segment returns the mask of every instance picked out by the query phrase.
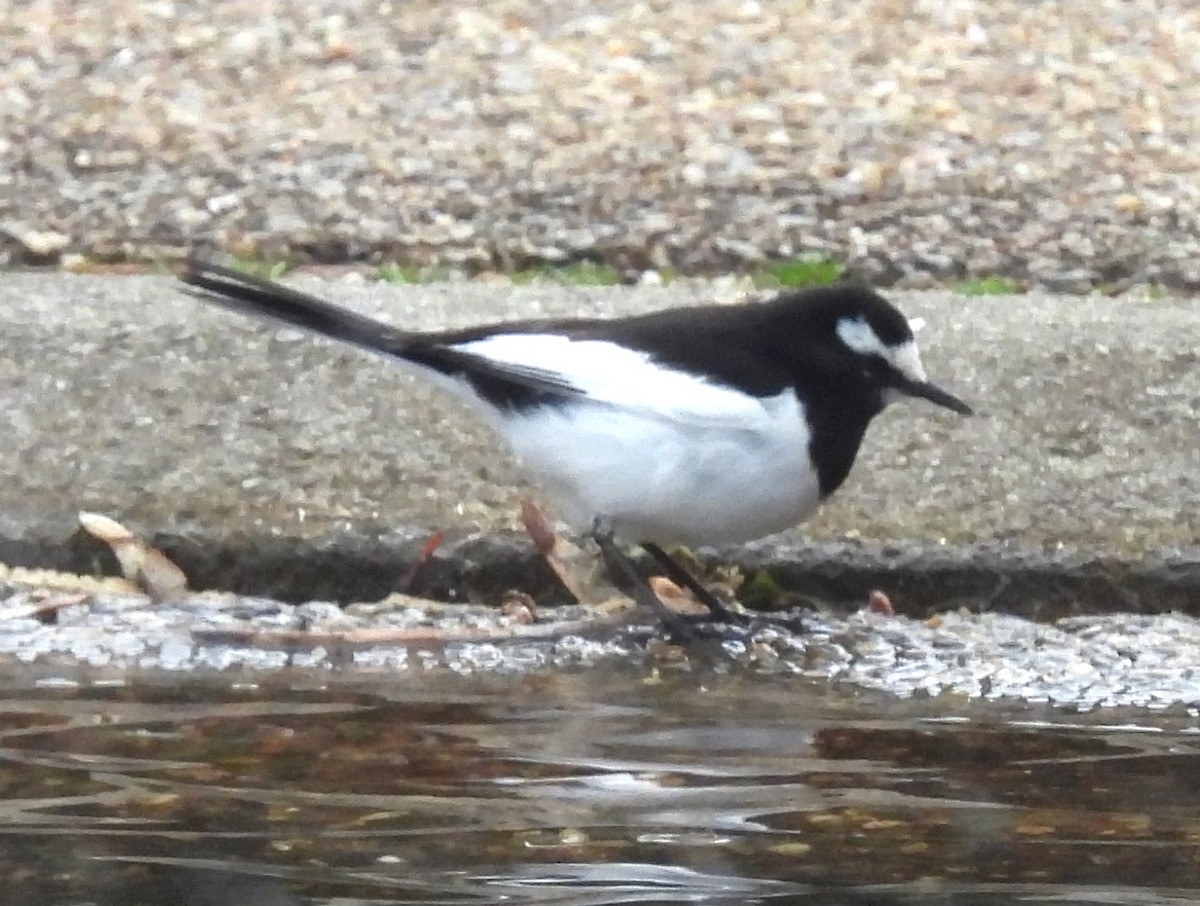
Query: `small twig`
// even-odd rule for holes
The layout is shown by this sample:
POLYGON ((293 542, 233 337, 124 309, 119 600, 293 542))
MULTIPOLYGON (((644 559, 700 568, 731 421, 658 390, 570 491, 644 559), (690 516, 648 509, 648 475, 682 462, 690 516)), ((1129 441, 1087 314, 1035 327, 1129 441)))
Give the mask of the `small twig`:
POLYGON ((58 611, 64 608, 84 603, 92 598, 91 592, 63 593, 51 592, 43 599, 31 605, 0 614, 0 619, 22 619, 33 617, 44 623, 50 623, 56 620, 58 611))
POLYGON ((419 627, 399 629, 302 630, 264 630, 249 628, 193 629, 193 637, 200 642, 212 644, 243 645, 257 647, 314 647, 335 646, 364 647, 387 645, 408 645, 418 643, 489 642, 537 639, 548 640, 622 622, 606 616, 594 619, 566 621, 527 625, 517 625, 493 629, 466 627, 449 628, 419 627))

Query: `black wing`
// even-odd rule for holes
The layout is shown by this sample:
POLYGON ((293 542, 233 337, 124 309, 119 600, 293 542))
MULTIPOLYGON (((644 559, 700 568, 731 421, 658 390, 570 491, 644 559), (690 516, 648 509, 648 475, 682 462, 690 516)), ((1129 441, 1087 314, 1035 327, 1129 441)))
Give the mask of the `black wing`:
MULTIPOLYGON (((403 330, 333 304, 311 294, 215 264, 190 259, 180 279, 189 287, 185 292, 204 301, 235 312, 274 320, 467 380, 480 396, 497 406, 522 408, 580 396, 582 391, 557 374, 535 368, 497 363, 438 341, 438 336, 403 330)), ((472 332, 486 336, 486 327, 472 332)))

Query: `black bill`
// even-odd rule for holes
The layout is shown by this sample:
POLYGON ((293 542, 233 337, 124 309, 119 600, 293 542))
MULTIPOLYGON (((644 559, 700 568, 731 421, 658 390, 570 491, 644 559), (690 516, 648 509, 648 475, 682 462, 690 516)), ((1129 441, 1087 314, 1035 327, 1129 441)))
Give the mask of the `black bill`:
POLYGON ((924 399, 963 415, 973 415, 973 409, 967 404, 951 394, 930 382, 906 381, 897 388, 907 395, 924 399))

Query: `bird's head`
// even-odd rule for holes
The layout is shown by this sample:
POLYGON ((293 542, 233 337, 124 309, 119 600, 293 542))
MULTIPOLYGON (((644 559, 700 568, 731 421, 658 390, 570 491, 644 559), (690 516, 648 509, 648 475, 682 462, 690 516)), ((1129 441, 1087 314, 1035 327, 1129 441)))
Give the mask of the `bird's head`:
POLYGON ((837 359, 840 371, 854 374, 879 394, 880 405, 886 405, 902 397, 919 397, 963 415, 973 414, 967 404, 930 381, 926 375, 915 339, 913 326, 891 303, 870 289, 842 285, 828 288, 818 304, 822 311, 819 319, 827 350, 837 359))

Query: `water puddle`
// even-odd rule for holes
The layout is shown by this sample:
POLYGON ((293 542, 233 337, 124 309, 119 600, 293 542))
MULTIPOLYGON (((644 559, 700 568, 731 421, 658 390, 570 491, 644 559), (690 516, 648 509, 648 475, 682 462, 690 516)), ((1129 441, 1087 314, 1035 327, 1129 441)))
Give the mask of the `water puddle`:
POLYGON ((292 904, 673 904, 1182 903, 1200 900, 1200 737, 1197 719, 1180 706, 1158 709, 1106 708, 1083 714, 1042 704, 979 701, 951 694, 903 699, 843 682, 755 671, 731 661, 667 669, 611 658, 589 667, 493 674, 434 671, 335 677, 304 672, 189 674, 9 666, 0 677, 0 900, 24 904, 288 906, 292 904))

